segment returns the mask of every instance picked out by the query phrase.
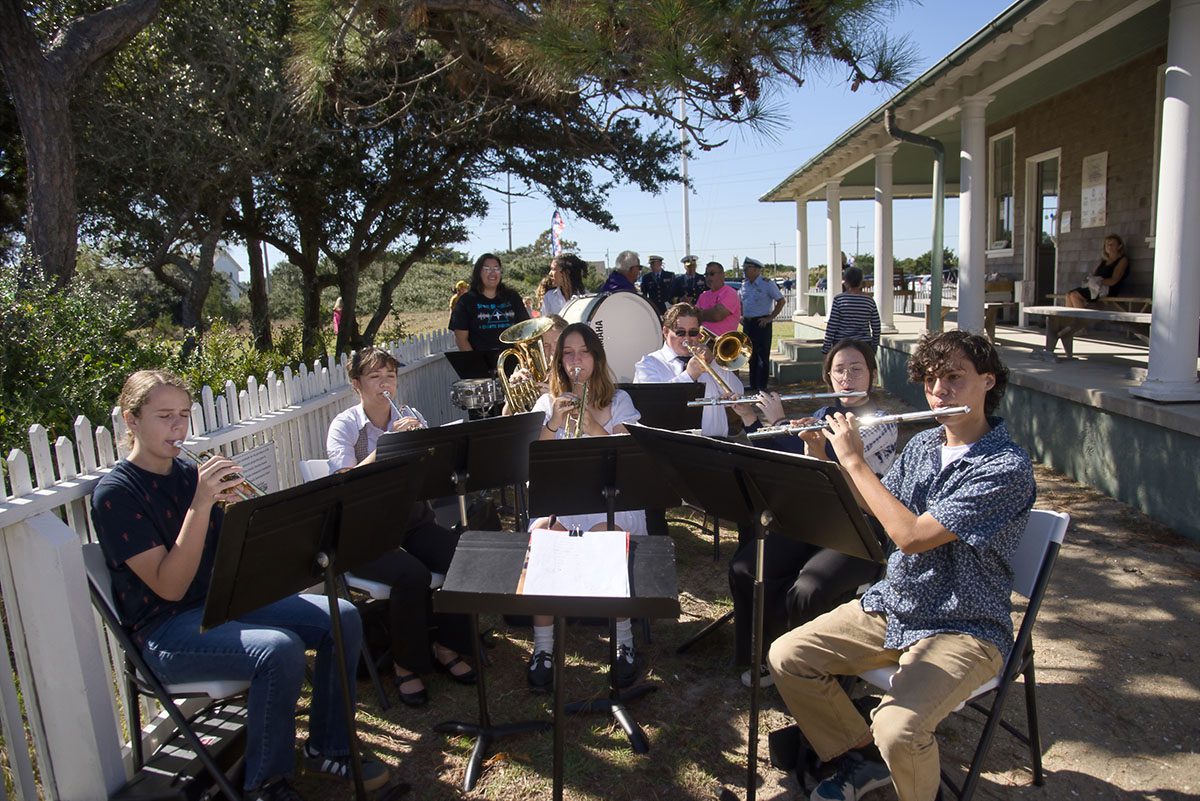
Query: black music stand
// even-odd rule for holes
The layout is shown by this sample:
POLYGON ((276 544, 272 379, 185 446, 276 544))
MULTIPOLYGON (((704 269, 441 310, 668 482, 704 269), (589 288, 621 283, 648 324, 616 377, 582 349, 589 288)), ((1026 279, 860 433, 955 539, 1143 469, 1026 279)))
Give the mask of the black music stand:
POLYGON ((839 466, 831 462, 693 435, 657 430, 634 424, 629 426, 630 433, 662 466, 684 499, 701 500, 723 518, 755 527, 756 545, 752 655, 748 747, 747 801, 754 801, 756 795, 759 700, 757 673, 763 657, 763 549, 767 530, 869 561, 884 562, 884 555, 839 466))
POLYGON ((427 453, 412 453, 386 463, 376 463, 229 506, 224 519, 201 625, 206 630, 300 591, 323 579, 331 617, 331 627, 345 714, 356 799, 366 800, 356 733, 350 680, 345 667, 344 644, 335 578, 399 546, 403 531, 394 524, 396 510, 411 507, 418 489, 417 471, 427 453))
POLYGON ((459 379, 477 379, 494 377, 497 362, 500 351, 496 350, 482 351, 471 350, 473 351, 447 351, 444 355, 459 379))
MULTIPOLYGON (((475 420, 453 425, 403 432, 389 432, 380 437, 377 444, 377 459, 382 462, 415 452, 430 452, 423 466, 422 482, 416 497, 421 500, 457 495, 459 502, 460 532, 467 526, 466 496, 469 491, 524 484, 528 469, 528 445, 537 438, 544 421, 542 413, 529 412, 518 415, 475 420)), ((518 518, 525 517, 518 509, 518 518)))
MULTIPOLYGON (((646 480, 655 474, 657 464, 634 439, 625 434, 607 437, 538 441, 529 448, 530 516, 550 514, 563 515, 606 512, 609 531, 615 529, 615 511, 673 507, 680 503, 680 495, 669 483, 646 480)), ((644 683, 623 689, 618 686, 615 618, 610 618, 609 645, 610 667, 608 698, 570 703, 566 709, 570 712, 610 712, 628 736, 634 753, 646 753, 650 749, 644 734, 623 704, 658 689, 655 685, 644 683)), ((556 645, 556 658, 563 645, 556 645)))
POLYGON ((682 382, 678 383, 662 382, 658 383, 620 383, 619 388, 627 392, 640 414, 639 424, 669 430, 697 429, 701 427, 704 407, 688 407, 688 402, 704 397, 705 385, 700 382, 682 382))
MULTIPOLYGON (((553 799, 561 801, 563 794, 564 739, 563 730, 564 719, 565 621, 568 616, 629 617, 677 617, 679 612, 678 589, 674 557, 674 543, 668 538, 635 537, 630 544, 630 594, 628 598, 524 595, 517 593, 529 542, 528 537, 507 532, 470 531, 463 534, 443 587, 435 597, 435 607, 440 611, 478 615, 480 611, 515 615, 552 614, 555 619, 556 648, 554 658, 556 678, 554 692, 553 799)), ((477 742, 468 767, 467 790, 472 787, 481 769, 487 743, 477 742)))

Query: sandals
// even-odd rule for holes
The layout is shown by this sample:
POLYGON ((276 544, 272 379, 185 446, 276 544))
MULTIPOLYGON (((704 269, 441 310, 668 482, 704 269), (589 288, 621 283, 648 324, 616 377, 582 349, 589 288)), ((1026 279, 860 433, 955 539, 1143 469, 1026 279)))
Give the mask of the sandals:
POLYGON ((400 700, 407 706, 412 707, 420 707, 426 705, 429 699, 428 693, 425 688, 411 692, 405 692, 400 688, 406 683, 415 680, 420 680, 419 675, 412 673, 406 673, 400 674, 393 672, 393 677, 400 700))

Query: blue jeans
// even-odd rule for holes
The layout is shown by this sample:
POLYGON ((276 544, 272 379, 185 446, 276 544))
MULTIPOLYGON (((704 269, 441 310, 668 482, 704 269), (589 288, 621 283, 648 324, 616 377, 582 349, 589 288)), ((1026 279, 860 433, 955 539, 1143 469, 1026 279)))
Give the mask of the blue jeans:
MULTIPOLYGON (((205 632, 199 631, 203 608, 190 609, 160 624, 148 635, 143 652, 149 666, 165 684, 207 680, 249 680, 245 788, 255 788, 274 778, 291 775, 295 766, 296 707, 305 673, 305 652, 309 647, 317 650, 313 700, 309 718, 310 743, 323 755, 337 757, 350 753, 338 675, 333 659, 333 642, 327 598, 316 595, 294 595, 205 632)), ((346 661, 353 694, 362 637, 362 623, 355 607, 347 601, 339 600, 346 661)))

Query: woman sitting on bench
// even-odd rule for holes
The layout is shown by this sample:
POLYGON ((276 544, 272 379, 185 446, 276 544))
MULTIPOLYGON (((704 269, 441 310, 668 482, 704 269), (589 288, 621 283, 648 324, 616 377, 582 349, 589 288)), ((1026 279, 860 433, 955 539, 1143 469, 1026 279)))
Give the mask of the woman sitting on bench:
POLYGON ((1087 286, 1079 287, 1068 292, 1066 296, 1066 304, 1073 308, 1086 308, 1088 304, 1101 298, 1116 296, 1120 286, 1127 276, 1129 269, 1129 262, 1121 237, 1115 234, 1110 234, 1105 239, 1103 245, 1103 258, 1087 282, 1087 286))

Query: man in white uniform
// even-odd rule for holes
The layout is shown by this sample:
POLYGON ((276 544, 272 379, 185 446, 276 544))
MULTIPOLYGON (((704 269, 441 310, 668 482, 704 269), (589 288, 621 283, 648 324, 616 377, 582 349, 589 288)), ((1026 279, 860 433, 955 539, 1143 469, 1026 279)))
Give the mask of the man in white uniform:
MULTIPOLYGON (((725 392, 704 369, 698 358, 690 353, 687 343, 699 348, 700 325, 698 309, 687 303, 679 303, 668 308, 663 318, 664 345, 660 349, 641 358, 635 366, 634 383, 679 383, 699 381, 705 385, 704 397, 721 398, 725 392)), ((702 434, 709 436, 727 436, 729 432, 726 406, 711 406, 704 409, 702 417, 702 434)), ((740 396, 744 388, 740 379, 731 371, 712 363, 712 354, 705 350, 705 358, 734 394, 740 396)))

